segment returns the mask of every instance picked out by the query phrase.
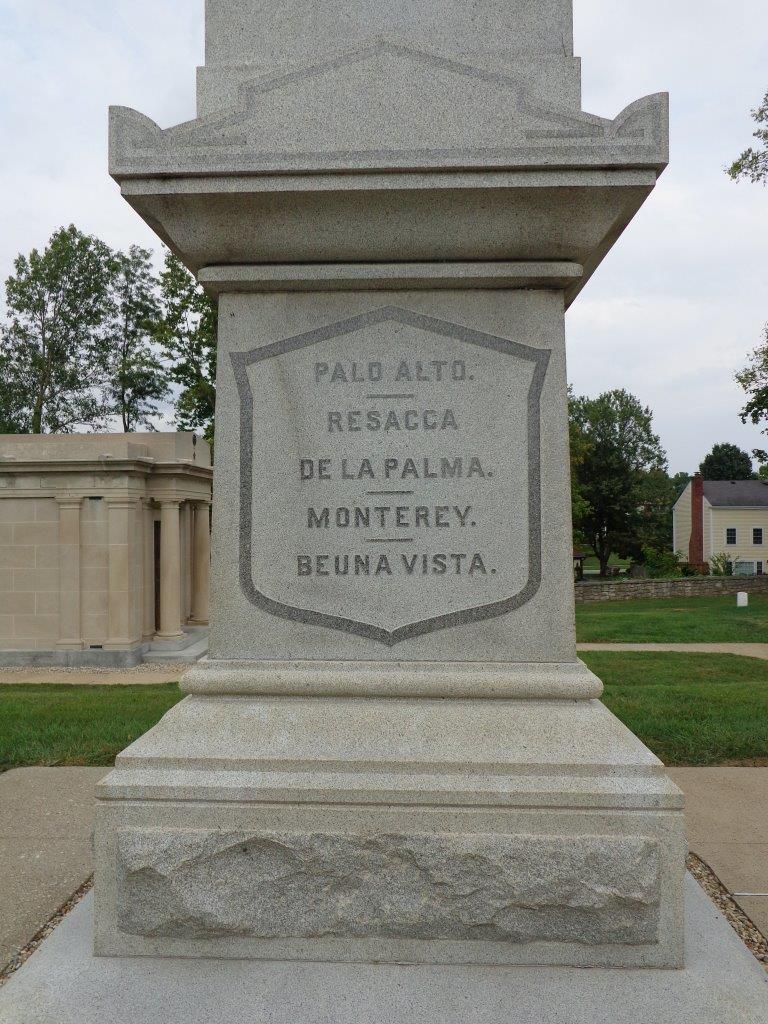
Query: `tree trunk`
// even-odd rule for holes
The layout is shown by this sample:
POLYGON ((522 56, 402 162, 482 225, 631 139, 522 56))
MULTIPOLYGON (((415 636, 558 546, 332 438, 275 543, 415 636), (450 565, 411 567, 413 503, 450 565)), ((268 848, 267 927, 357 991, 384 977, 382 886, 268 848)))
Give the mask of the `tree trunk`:
POLYGON ((31 421, 31 434, 42 434, 42 421, 44 405, 44 394, 40 393, 36 398, 34 405, 31 421))

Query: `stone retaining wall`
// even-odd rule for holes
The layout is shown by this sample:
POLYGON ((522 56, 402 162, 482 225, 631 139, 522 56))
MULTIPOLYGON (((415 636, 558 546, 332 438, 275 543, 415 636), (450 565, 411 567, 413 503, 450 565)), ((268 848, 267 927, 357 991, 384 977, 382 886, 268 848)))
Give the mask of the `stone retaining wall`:
POLYGON ((644 579, 612 582, 606 581, 597 583, 583 582, 576 584, 575 592, 576 602, 595 602, 701 596, 724 594, 734 594, 740 591, 751 593, 768 593, 768 576, 731 577, 686 577, 678 579, 662 580, 644 579))

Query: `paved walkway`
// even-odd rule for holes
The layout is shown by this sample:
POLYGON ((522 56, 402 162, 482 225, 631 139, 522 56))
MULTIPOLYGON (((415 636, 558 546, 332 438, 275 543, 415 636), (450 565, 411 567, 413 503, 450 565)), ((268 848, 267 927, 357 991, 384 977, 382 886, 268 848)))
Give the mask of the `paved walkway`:
POLYGON ((768 661, 768 644, 758 643, 580 643, 576 645, 578 651, 651 652, 670 652, 693 653, 726 654, 745 656, 768 661))
POLYGON ((0 774, 0 970, 20 950, 83 883, 91 873, 91 837, 94 804, 93 793, 96 782, 106 774, 107 768, 22 768, 0 774))
POLYGON ((685 794, 688 841, 692 851, 708 864, 758 928, 768 937, 768 768, 683 768, 669 769, 669 774, 685 794))
MULTIPOLYGON (((54 668, 0 668, 0 684, 15 684, 56 683, 84 685, 146 685, 178 681, 189 665, 185 664, 167 665, 146 663, 131 669, 114 670, 102 669, 54 668)), ((589 643, 577 644, 578 651, 611 651, 684 652, 732 654, 768 660, 768 644, 751 643, 677 644, 589 643)))
POLYGON ((45 683, 77 685, 148 685, 178 681, 190 665, 169 666, 155 665, 142 665, 135 668, 118 670, 67 668, 20 668, 16 669, 0 668, 0 686, 12 684, 40 684, 45 683))

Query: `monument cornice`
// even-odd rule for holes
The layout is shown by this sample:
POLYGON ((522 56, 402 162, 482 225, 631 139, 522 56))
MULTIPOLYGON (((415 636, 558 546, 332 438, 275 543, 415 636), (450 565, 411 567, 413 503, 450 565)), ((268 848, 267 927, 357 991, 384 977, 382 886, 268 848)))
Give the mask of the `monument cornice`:
POLYGON ((582 277, 583 269, 579 264, 563 261, 502 262, 355 264, 229 265, 202 267, 197 279, 210 295, 244 292, 354 290, 400 290, 473 289, 477 288, 500 289, 542 287, 563 290, 570 288, 582 277))

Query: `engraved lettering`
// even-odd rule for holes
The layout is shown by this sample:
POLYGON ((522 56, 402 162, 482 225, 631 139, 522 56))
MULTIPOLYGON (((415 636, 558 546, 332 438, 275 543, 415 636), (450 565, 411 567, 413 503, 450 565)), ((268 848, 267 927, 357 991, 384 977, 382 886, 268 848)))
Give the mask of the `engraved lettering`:
POLYGON ((308 528, 328 528, 330 523, 330 512, 329 508, 324 508, 319 512, 313 508, 308 508, 308 528))
POLYGON ((391 432, 425 430, 459 430, 458 422, 452 409, 439 410, 429 409, 423 410, 409 409, 399 412, 393 409, 385 411, 379 410, 364 410, 356 409, 345 412, 331 410, 327 414, 327 428, 329 433, 350 432, 357 432, 363 429, 375 433, 381 431, 387 434, 391 432))

